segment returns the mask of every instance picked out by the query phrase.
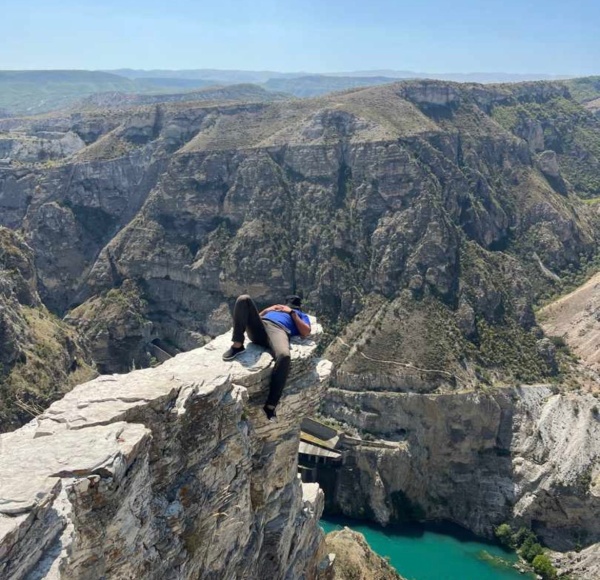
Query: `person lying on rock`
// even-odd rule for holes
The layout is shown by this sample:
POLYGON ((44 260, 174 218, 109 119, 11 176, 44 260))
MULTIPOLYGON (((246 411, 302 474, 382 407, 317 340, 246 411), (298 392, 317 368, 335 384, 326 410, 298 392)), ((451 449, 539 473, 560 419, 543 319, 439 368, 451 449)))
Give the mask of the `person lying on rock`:
POLYGON ((281 397, 290 370, 290 337, 298 335, 304 337, 309 335, 311 331, 310 321, 308 315, 301 311, 301 298, 296 295, 287 296, 285 304, 275 304, 259 312, 255 304, 249 295, 241 295, 236 301, 233 312, 233 328, 232 345, 223 355, 223 360, 231 361, 245 350, 244 343, 244 331, 248 334, 249 339, 253 342, 268 349, 274 358, 275 362, 271 378, 269 395, 263 409, 269 421, 276 419, 275 409, 281 397))

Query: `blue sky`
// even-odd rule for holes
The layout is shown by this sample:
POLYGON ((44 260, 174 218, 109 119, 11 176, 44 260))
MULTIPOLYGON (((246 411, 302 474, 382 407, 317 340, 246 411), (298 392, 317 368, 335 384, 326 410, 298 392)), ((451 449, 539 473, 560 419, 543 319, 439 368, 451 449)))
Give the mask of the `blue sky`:
POLYGON ((206 68, 319 72, 376 69, 394 69, 436 73, 457 72, 495 72, 565 74, 600 74, 600 0, 295 0, 221 0, 217 1, 191 0, 0 0, 0 69, 58 69, 164 68, 175 69, 206 68))

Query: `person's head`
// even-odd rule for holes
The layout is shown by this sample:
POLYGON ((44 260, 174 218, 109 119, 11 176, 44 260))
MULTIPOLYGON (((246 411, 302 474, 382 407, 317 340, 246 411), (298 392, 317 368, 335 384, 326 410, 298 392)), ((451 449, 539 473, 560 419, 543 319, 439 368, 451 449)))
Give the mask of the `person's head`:
POLYGON ((290 295, 286 297, 286 306, 288 306, 291 308, 296 309, 300 309, 302 304, 302 301, 299 295, 290 295))

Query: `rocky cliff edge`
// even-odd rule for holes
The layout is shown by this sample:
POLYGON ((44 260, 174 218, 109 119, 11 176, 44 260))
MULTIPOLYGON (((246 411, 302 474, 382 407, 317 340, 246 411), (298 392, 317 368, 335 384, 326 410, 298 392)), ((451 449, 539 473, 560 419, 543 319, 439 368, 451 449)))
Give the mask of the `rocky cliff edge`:
POLYGON ((316 339, 321 328, 314 335, 292 345, 292 368, 275 424, 266 421, 262 409, 271 372, 272 358, 262 349, 251 344, 244 355, 227 364, 220 359, 230 340, 224 334, 204 347, 172 358, 161 366, 120 375, 103 376, 79 386, 25 427, 0 436, 0 577, 7 578, 237 578, 314 578, 324 549, 318 521, 323 506, 322 493, 316 484, 302 484, 297 477, 297 451, 301 417, 315 411, 331 369, 330 362, 316 358, 316 339))

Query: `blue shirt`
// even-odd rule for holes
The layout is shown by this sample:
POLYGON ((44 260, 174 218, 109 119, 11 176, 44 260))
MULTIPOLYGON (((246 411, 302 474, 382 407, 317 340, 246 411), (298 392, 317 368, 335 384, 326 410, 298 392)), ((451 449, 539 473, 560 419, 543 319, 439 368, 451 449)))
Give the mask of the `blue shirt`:
MULTIPOLYGON (((262 318, 277 323, 285 328, 290 336, 296 336, 300 334, 290 314, 280 311, 270 311, 262 316, 262 318)), ((295 312, 300 319, 310 326, 310 321, 309 316, 296 308, 295 312)))

